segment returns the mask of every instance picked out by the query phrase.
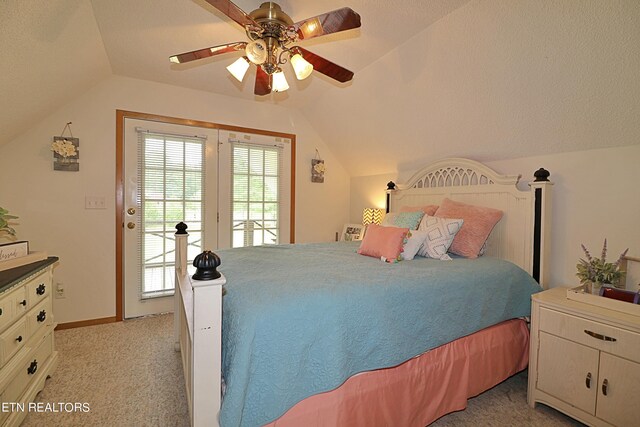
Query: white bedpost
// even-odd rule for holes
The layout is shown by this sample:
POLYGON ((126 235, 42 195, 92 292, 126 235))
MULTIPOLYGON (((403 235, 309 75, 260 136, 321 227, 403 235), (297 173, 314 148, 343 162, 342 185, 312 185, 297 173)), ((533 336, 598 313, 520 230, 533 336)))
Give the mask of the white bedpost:
POLYGON ((529 184, 533 193, 534 227, 533 250, 533 276, 544 289, 549 288, 551 233, 551 219, 552 189, 553 183, 548 180, 550 173, 546 170, 540 167, 534 174, 535 180, 529 184))
POLYGON ((176 227, 177 231, 175 235, 175 279, 174 286, 175 290, 174 307, 174 347, 175 351, 180 351, 180 330, 182 299, 180 293, 179 279, 185 275, 187 270, 187 256, 188 234, 186 231, 187 227, 185 223, 181 222, 176 227))
MULTIPOLYGON (((222 333, 222 290, 226 280, 222 274, 217 278, 210 280, 195 280, 187 274, 187 240, 186 225, 180 222, 176 236, 176 262, 175 323, 176 341, 182 354, 183 368, 187 391, 187 398, 192 426, 219 426, 219 417, 221 402, 221 355, 222 333)), ((198 271, 195 276, 211 277, 216 268, 204 263, 198 266, 198 271)), ((216 256, 210 253, 206 257, 216 256)), ((199 262, 197 256, 194 264, 199 262)))

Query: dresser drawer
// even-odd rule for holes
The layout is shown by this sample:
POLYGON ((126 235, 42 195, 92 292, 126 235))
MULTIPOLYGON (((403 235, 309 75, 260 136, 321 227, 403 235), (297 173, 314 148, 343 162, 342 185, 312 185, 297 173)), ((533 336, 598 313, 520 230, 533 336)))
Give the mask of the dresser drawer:
POLYGON ((33 307, 41 301, 45 299, 51 292, 51 276, 48 270, 46 270, 41 273, 35 277, 29 280, 25 285, 26 290, 27 294, 27 299, 29 303, 29 307, 33 307))
POLYGON ((43 366, 53 351, 53 333, 50 333, 41 341, 36 349, 30 353, 29 357, 20 367, 16 375, 6 389, 3 397, 9 399, 8 401, 17 402, 22 396, 30 381, 37 376, 38 369, 43 366))
POLYGON ((3 366, 18 350, 24 346, 28 338, 27 327, 27 319, 23 317, 17 322, 0 335, 0 365, 3 366))
POLYGON ((0 299, 0 331, 4 330, 5 327, 12 323, 14 316, 14 304, 12 294, 5 296, 0 299))
POLYGON ((583 318, 541 307, 540 312, 539 328, 541 330, 602 351, 635 361, 640 361, 640 334, 589 320, 583 318))
POLYGON ((42 301, 27 314, 28 330, 30 337, 33 337, 44 326, 52 324, 53 320, 51 298, 47 298, 42 301))

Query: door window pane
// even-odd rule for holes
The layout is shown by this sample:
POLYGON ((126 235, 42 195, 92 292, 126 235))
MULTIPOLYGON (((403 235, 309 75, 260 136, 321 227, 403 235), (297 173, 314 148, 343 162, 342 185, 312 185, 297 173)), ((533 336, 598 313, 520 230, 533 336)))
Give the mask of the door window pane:
POLYGON ((282 148, 277 146, 251 144, 235 142, 232 147, 231 173, 232 227, 232 246, 237 247, 279 243, 278 232, 279 227, 278 216, 281 201, 279 199, 280 192, 279 187, 282 171, 282 148), (267 227, 264 220, 270 220, 267 227))
POLYGON ((189 225, 189 235, 188 259, 191 260, 204 249, 202 240, 204 211, 203 199, 204 161, 204 139, 194 138, 182 138, 165 135, 142 133, 139 156, 139 193, 142 223, 140 227, 141 239, 140 257, 141 299, 173 294, 174 285, 175 247, 175 223, 186 220, 189 225))

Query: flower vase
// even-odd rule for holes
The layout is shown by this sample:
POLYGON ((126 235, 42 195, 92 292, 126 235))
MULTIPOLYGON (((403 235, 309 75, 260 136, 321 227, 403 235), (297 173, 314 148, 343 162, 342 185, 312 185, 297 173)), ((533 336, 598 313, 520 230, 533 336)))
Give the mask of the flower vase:
POLYGON ((594 295, 600 295, 600 291, 602 287, 602 283, 598 282, 588 281, 584 281, 585 287, 585 292, 594 295))

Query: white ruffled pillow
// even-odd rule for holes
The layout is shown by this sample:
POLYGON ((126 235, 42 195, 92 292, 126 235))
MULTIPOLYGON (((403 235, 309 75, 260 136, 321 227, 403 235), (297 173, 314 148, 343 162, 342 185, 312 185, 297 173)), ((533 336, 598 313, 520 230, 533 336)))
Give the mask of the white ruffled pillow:
POLYGON ((447 252, 454 238, 465 222, 461 219, 450 219, 425 215, 422 220, 417 230, 426 232, 426 237, 422 247, 418 250, 417 255, 443 260, 451 260, 447 252))

